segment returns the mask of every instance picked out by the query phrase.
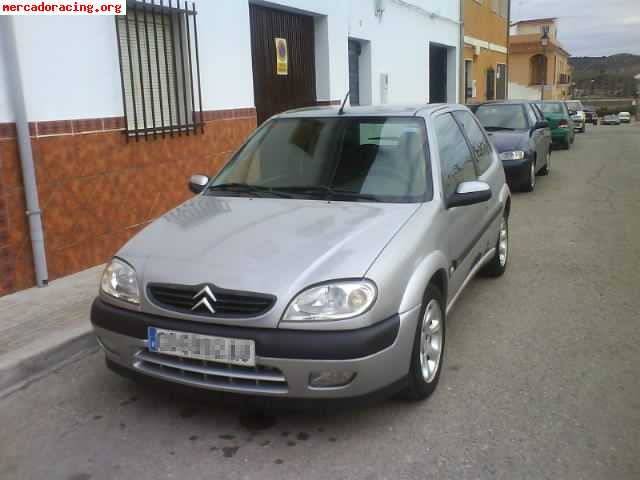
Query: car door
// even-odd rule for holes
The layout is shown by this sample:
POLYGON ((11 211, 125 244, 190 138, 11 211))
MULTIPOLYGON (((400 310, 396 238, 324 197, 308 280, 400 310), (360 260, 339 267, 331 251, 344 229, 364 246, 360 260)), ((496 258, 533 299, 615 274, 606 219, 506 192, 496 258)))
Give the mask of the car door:
MULTIPOLYGON (((543 131, 542 147, 546 153, 546 157, 548 162, 551 150, 552 140, 551 129, 549 125, 545 128, 541 130, 543 131)), ((529 104, 536 116, 538 122, 546 121, 545 116, 539 107, 535 104, 529 104)))
MULTIPOLYGON (((449 297, 453 298, 458 291, 476 261, 475 252, 477 248, 477 238, 481 230, 481 220, 484 216, 485 208, 483 204, 447 208, 441 213, 443 217, 442 222, 448 227, 442 231, 441 243, 449 261, 449 297)), ((434 118, 434 128, 441 172, 442 192, 444 202, 454 194, 459 184, 466 181, 472 181, 478 179, 474 157, 464 136, 452 114, 448 112, 441 114, 434 118)))
POLYGON ((492 195, 490 200, 479 205, 483 215, 479 219, 480 227, 477 235, 476 248, 474 256, 478 258, 495 246, 499 219, 502 208, 499 202, 500 191, 504 183, 504 178, 502 172, 502 165, 497 156, 486 133, 474 115, 465 110, 454 111, 453 115, 461 129, 473 154, 478 180, 485 182, 491 187, 492 195))
POLYGON ((548 148, 546 148, 545 128, 534 128, 539 119, 533 107, 529 104, 524 104, 524 106, 530 127, 530 143, 532 147, 532 150, 536 152, 536 166, 537 170, 541 169, 547 162, 548 148))

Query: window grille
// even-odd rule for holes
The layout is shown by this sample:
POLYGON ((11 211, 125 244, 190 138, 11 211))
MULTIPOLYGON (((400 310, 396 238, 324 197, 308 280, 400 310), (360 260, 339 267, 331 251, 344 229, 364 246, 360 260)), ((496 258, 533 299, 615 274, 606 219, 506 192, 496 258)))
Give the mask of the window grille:
POLYGON ((175 0, 144 0, 127 2, 127 15, 115 17, 120 67, 123 108, 125 115, 126 131, 137 139, 142 136, 195 134, 204 130, 199 63, 198 40, 195 4, 185 1, 175 0))

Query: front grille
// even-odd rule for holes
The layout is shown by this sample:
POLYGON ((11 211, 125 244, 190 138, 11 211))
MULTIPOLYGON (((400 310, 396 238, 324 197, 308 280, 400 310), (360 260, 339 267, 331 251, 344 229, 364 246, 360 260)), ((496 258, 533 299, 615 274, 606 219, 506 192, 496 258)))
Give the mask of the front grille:
POLYGON ((186 285, 150 284, 147 289, 150 300, 154 303, 163 308, 183 313, 212 317, 251 317, 260 315, 268 311, 275 302, 276 298, 272 295, 223 289, 210 285, 184 286, 186 285), (207 292, 201 293, 206 286, 211 294, 210 296, 207 292), (207 300, 207 304, 200 302, 203 298, 207 300), (206 306, 211 306, 213 313, 206 306))
POLYGON ((246 367, 214 362, 176 357, 140 350, 135 356, 134 368, 146 374, 165 380, 206 389, 255 394, 286 394, 288 390, 287 381, 279 369, 265 366, 246 367))

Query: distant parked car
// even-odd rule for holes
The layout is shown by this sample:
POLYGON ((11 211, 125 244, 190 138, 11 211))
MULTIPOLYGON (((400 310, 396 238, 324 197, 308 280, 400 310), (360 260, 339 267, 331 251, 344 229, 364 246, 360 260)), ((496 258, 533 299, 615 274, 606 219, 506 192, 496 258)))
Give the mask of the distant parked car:
POLYGON ((553 143, 559 144, 569 149, 575 138, 575 129, 573 120, 572 120, 565 102, 559 101, 545 101, 536 103, 542 111, 551 129, 551 134, 553 143))
POLYGON ((621 123, 630 123, 631 117, 630 113, 628 112, 620 112, 618 115, 619 119, 621 123))
POLYGON ((584 109, 585 115, 585 119, 586 123, 589 123, 595 126, 598 125, 598 121, 599 121, 596 108, 591 106, 586 106, 585 104, 584 109))
POLYGON ((566 102, 569 112, 575 124, 574 129, 579 132, 584 133, 586 129, 586 113, 585 115, 584 107, 580 101, 576 100, 572 100, 566 102))
POLYGON ((489 135, 492 142, 498 153, 503 165, 508 182, 511 188, 527 191, 531 191, 535 188, 536 180, 536 174, 547 175, 550 169, 551 130, 541 111, 532 102, 522 101, 499 101, 497 102, 487 102, 473 107, 474 113, 489 135))
POLYGON ((620 125, 621 122, 619 116, 616 114, 609 114, 604 116, 603 121, 602 120, 603 125, 620 125))

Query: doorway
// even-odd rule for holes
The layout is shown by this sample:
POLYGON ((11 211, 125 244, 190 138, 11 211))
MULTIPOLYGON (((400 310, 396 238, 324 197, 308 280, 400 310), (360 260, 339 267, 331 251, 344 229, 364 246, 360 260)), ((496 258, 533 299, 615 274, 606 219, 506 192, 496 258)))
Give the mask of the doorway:
POLYGON ((359 42, 350 38, 348 41, 348 54, 349 76, 349 94, 350 104, 354 106, 360 105, 360 57, 362 53, 362 48, 359 42))
POLYGON ((497 64, 496 83, 496 99, 501 100, 506 99, 507 72, 507 66, 504 64, 497 64))
POLYGON ((430 44, 429 49, 429 103, 447 103, 447 48, 436 44, 430 44))
POLYGON ((311 16, 250 4, 250 19, 254 96, 258 125, 274 115, 289 109, 316 105, 316 97, 314 20, 311 16))

